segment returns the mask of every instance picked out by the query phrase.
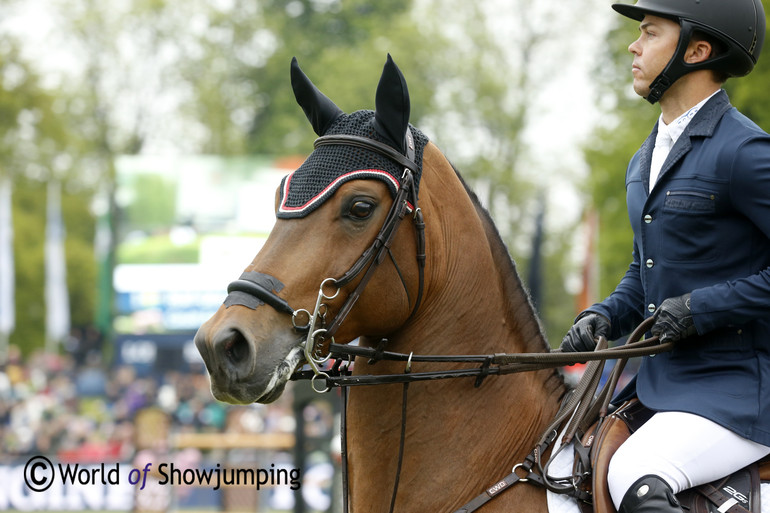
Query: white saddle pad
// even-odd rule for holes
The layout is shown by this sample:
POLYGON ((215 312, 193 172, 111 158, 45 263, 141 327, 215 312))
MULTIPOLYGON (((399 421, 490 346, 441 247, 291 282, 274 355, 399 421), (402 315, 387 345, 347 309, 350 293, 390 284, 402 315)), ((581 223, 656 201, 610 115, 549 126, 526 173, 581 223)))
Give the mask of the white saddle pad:
MULTIPOLYGON (((576 499, 566 495, 558 494, 548 491, 547 496, 548 509, 549 513, 580 513, 576 499)), ((569 475, 572 471, 574 459, 574 451, 565 449, 559 453, 551 464, 550 469, 550 475, 557 476, 564 476, 569 475)), ((761 483, 761 512, 770 512, 770 483, 761 483)), ((558 447, 561 441, 561 435, 555 446, 558 447)))

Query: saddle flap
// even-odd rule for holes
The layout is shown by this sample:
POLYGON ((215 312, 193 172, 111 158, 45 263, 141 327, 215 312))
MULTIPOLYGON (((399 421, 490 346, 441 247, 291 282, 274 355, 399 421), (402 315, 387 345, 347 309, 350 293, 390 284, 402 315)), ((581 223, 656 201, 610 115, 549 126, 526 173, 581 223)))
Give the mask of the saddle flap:
POLYGON ((584 447, 590 450, 590 460, 592 468, 592 478, 589 492, 591 493, 593 500, 593 511, 598 512, 616 512, 610 496, 607 478, 609 463, 614 454, 630 435, 631 431, 625 421, 616 412, 590 427, 582 441, 584 447))
MULTIPOLYGON (((590 427, 581 441, 584 448, 577 450, 589 451, 592 475, 590 486, 585 487, 593 498, 593 513, 616 513, 609 491, 607 477, 609 463, 615 453, 628 437, 654 414, 635 399, 624 404, 613 413, 590 427)), ((676 496, 690 513, 760 513, 760 481, 770 481, 770 456, 764 459, 721 480, 684 491, 676 496)), ((591 511, 590 505, 580 504, 583 511, 591 511)), ((580 459, 576 453, 575 466, 579 465, 580 459)), ((584 469, 575 468, 575 472, 583 473, 584 469)))
POLYGON ((757 465, 751 465, 721 480, 681 492, 677 497, 682 505, 689 511, 696 513, 760 513, 761 508, 760 483, 757 465))
POLYGON ((758 470, 760 481, 765 482, 770 482, 770 456, 767 456, 758 462, 758 470))

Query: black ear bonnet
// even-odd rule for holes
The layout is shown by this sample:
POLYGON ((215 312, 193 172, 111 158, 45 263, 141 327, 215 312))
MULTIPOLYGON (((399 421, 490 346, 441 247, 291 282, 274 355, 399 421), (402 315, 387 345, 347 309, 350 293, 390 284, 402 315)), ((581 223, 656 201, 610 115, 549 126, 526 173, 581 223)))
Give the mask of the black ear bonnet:
MULTIPOLYGON (((406 130, 410 130, 414 140, 415 152, 414 160, 420 171, 414 175, 414 186, 418 190, 424 149, 428 139, 424 134, 409 124, 409 99, 405 81, 389 55, 377 91, 376 103, 377 111, 361 110, 347 115, 339 109, 312 84, 298 67, 296 60, 292 60, 292 84, 297 100, 319 136, 343 134, 369 138, 387 144, 404 154, 406 130), (399 141, 395 139, 394 134, 404 134, 399 141)), ((353 179, 378 179, 384 182, 394 197, 401 185, 400 181, 404 170, 400 165, 383 155, 374 151, 350 145, 322 145, 315 149, 301 166, 282 180, 280 187, 280 202, 276 217, 285 219, 305 217, 321 205, 343 184, 353 179)))

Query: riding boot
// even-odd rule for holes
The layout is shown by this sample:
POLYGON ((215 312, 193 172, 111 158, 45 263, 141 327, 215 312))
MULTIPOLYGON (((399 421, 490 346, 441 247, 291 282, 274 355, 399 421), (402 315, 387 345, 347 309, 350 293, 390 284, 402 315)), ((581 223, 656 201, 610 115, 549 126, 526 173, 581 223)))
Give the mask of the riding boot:
POLYGON ((625 494, 621 502, 618 513, 682 513, 683 511, 670 486, 662 479, 654 475, 646 475, 635 482, 625 494))

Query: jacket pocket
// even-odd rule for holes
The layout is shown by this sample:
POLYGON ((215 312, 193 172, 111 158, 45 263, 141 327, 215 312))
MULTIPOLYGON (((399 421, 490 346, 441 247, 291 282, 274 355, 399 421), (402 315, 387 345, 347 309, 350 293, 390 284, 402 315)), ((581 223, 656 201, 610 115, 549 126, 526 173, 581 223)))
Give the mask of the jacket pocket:
POLYGON ((695 215, 699 214, 716 212, 716 195, 707 192, 695 191, 672 190, 666 192, 666 197, 664 201, 664 212, 669 212, 690 213, 695 215))
POLYGON ((700 263, 713 262, 719 258, 720 247, 716 240, 714 235, 718 219, 717 194, 704 190, 688 190, 670 190, 666 191, 663 207, 661 248, 664 260, 673 263, 700 263))

